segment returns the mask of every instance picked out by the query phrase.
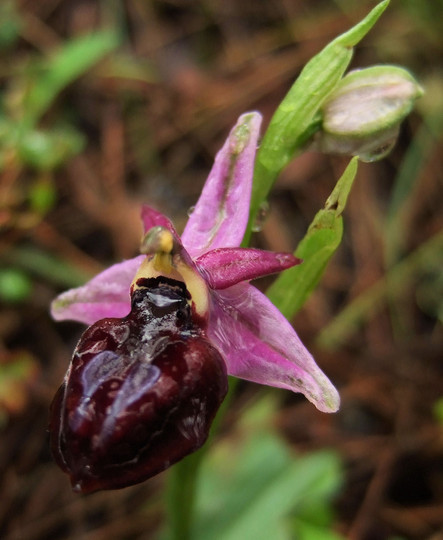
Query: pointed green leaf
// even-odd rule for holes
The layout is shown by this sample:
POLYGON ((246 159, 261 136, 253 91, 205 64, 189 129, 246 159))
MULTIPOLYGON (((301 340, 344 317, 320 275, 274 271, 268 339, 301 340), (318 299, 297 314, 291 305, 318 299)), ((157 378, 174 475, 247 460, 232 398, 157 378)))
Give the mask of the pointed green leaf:
POLYGON ((244 242, 248 242, 256 215, 261 205, 265 200, 275 180, 280 172, 295 156, 307 141, 319 127, 318 111, 324 100, 340 81, 352 58, 352 49, 369 31, 389 4, 389 0, 383 0, 362 21, 330 43, 305 66, 300 75, 276 111, 264 136, 257 154, 250 210, 250 218, 244 242))
POLYGON ((267 295, 274 304, 289 320, 300 309, 318 283, 330 259, 340 244, 343 232, 343 221, 341 215, 345 207, 348 196, 357 172, 358 158, 353 158, 350 162, 327 201, 324 208, 317 213, 306 234, 295 252, 296 257, 303 259, 303 263, 282 273, 268 290, 267 295))

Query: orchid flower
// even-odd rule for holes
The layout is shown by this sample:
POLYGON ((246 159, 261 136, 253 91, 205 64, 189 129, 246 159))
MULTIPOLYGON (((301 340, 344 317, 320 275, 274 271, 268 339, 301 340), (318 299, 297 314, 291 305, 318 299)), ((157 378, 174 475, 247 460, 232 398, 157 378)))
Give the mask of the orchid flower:
POLYGON ((149 478, 196 449, 206 440, 211 422, 227 390, 227 374, 258 383, 303 393, 320 411, 333 412, 339 408, 338 392, 317 365, 289 323, 270 301, 249 282, 253 279, 281 271, 301 262, 292 255, 239 247, 247 225, 255 155, 262 116, 254 112, 241 116, 218 155, 198 201, 180 238, 169 219, 147 205, 141 210, 145 232, 139 256, 112 266, 81 287, 64 292, 52 304, 52 316, 58 320, 74 320, 93 325, 81 337, 64 382, 53 402, 51 416, 52 449, 57 462, 70 476, 75 489, 82 491, 121 487, 149 478))

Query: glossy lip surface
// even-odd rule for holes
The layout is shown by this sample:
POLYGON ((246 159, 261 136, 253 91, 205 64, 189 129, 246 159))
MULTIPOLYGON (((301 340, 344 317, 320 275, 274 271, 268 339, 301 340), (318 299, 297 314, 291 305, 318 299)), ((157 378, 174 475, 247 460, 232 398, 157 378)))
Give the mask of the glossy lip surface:
POLYGON ((52 404, 50 426, 52 451, 59 466, 69 474, 75 491, 87 493, 101 489, 117 489, 140 482, 158 473, 197 449, 206 441, 212 421, 227 391, 227 377, 225 364, 219 353, 205 337, 206 320, 193 313, 189 303, 189 293, 182 283, 165 278, 153 278, 143 281, 133 293, 131 314, 122 319, 109 318, 99 321, 86 330, 79 342, 66 378, 52 404))

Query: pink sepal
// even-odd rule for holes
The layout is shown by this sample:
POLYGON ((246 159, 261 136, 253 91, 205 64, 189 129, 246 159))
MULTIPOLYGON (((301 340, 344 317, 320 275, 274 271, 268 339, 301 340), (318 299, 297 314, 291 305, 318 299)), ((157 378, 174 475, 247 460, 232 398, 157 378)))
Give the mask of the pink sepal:
POLYGON ((242 283, 212 294, 214 303, 208 328, 209 337, 221 352, 225 359, 229 374, 238 377, 258 383, 283 388, 302 393, 320 410, 326 412, 335 412, 339 406, 339 395, 335 388, 320 369, 287 320, 259 290, 247 283, 242 283))
POLYGON ((89 325, 104 317, 124 317, 130 312, 130 285, 145 256, 141 255, 132 259, 113 265, 96 276, 84 285, 67 291, 55 298, 51 305, 51 314, 55 320, 75 320, 89 325))
POLYGON ((224 145, 217 155, 212 169, 205 184, 200 197, 188 221, 182 236, 182 241, 191 256, 195 258, 209 250, 224 247, 236 247, 240 245, 244 234, 248 219, 255 156, 261 121, 261 115, 255 111, 241 115, 235 127, 231 131, 224 145))

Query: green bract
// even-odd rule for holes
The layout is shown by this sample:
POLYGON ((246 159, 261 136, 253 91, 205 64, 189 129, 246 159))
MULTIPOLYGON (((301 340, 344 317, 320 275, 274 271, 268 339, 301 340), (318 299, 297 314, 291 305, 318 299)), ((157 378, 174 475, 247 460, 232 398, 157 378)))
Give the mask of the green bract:
POLYGON ((357 172, 358 160, 354 157, 345 170, 325 204, 325 207, 316 214, 305 236, 300 243, 294 254, 303 260, 303 264, 288 270, 279 276, 267 291, 267 296, 287 318, 291 319, 302 306, 318 284, 328 263, 340 244, 343 236, 343 220, 342 213, 346 205, 347 199, 357 172))
POLYGON ((251 198, 249 221, 244 240, 244 246, 248 243, 257 213, 281 170, 300 153, 312 136, 320 127, 319 110, 326 99, 339 83, 351 61, 354 47, 365 37, 389 4, 389 0, 383 0, 365 18, 349 30, 336 38, 308 62, 274 114, 258 150, 254 173, 254 180, 251 198))

